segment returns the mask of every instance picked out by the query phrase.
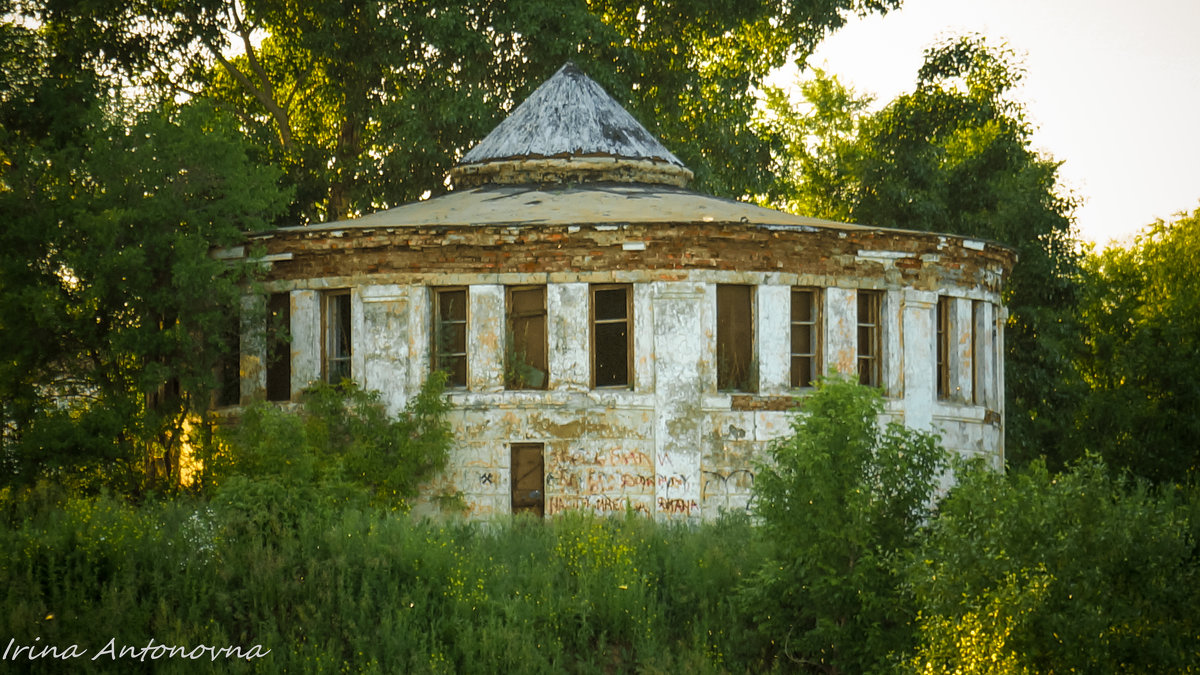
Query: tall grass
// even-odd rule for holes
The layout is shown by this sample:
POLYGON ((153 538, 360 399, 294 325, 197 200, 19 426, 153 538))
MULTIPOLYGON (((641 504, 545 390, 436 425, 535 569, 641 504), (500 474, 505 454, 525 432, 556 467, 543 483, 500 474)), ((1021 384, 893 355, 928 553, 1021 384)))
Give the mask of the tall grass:
POLYGON ((693 527, 658 524, 640 517, 608 519, 576 514, 544 522, 520 519, 489 525, 422 521, 371 507, 331 506, 263 484, 243 485, 236 498, 151 503, 135 507, 107 496, 65 499, 53 507, 8 512, 9 526, 0 531, 0 633, 20 645, 79 647, 88 653, 69 662, 48 658, 7 662, 33 672, 139 672, 195 672, 197 664, 182 658, 90 660, 110 642, 142 648, 147 644, 261 647, 271 653, 252 660, 204 657, 204 669, 220 672, 356 673, 743 672, 766 668, 732 597, 744 574, 763 563, 763 550, 744 518, 693 527))

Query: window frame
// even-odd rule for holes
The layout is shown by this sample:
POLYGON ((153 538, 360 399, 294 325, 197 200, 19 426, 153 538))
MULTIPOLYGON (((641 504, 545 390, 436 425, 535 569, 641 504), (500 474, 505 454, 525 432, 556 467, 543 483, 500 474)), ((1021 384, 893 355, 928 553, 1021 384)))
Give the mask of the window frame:
POLYGON ((857 378, 860 384, 882 388, 884 386, 882 356, 883 303, 884 291, 872 289, 858 289, 856 295, 856 364, 857 378), (864 345, 863 330, 867 330, 867 339, 864 345), (868 321, 864 321, 864 301, 867 315, 868 321), (864 360, 866 367, 864 371, 864 360))
POLYGON ((790 289, 789 303, 789 382, 791 387, 797 389, 813 388, 813 384, 821 375, 823 342, 821 333, 822 319, 822 295, 820 287, 795 286, 790 289), (811 299, 810 303, 811 313, 809 319, 797 321, 795 317, 795 299, 798 294, 809 294, 811 299), (794 352, 796 330, 798 326, 808 326, 810 331, 810 352, 794 352), (798 383, 797 359, 807 359, 809 363, 809 371, 812 377, 808 383, 798 383))
POLYGON ((609 283, 589 284, 589 362, 590 368, 589 381, 592 389, 631 389, 634 384, 634 317, 633 288, 632 284, 609 283), (598 324, 615 324, 622 321, 626 327, 626 344, 625 383, 599 385, 597 381, 597 375, 599 371, 596 335, 598 324), (625 316, 620 319, 596 319, 596 294, 603 291, 622 290, 625 295, 625 316))
POLYGON ((343 379, 353 379, 353 342, 352 295, 349 288, 326 291, 321 294, 321 340, 322 348, 321 369, 322 381, 336 385, 343 379), (344 355, 334 355, 337 351, 338 328, 346 329, 346 351, 344 355), (335 371, 335 367, 342 364, 345 366, 345 377, 332 382, 335 371), (342 313, 341 308, 335 308, 335 304, 340 305, 344 300, 344 326, 340 320, 342 313))
POLYGON ((436 372, 440 370, 447 373, 446 388, 464 389, 468 386, 470 375, 470 293, 469 286, 432 287, 431 338, 431 370, 436 372), (444 323, 462 324, 464 335, 462 352, 450 352, 439 346, 444 323), (443 296, 459 292, 463 293, 463 319, 442 320, 443 296), (454 371, 442 367, 444 361, 452 358, 456 361, 461 359, 463 363, 461 383, 453 379, 454 371))
POLYGON ((548 296, 546 285, 526 285, 505 286, 505 317, 504 386, 506 390, 544 390, 548 388, 549 374, 548 312, 547 308, 548 296), (542 359, 536 363, 530 362, 528 354, 524 350, 519 353, 515 350, 517 335, 514 325, 517 321, 535 319, 541 317, 540 347, 542 359), (515 310, 516 304, 513 299, 514 294, 525 293, 532 291, 540 291, 541 299, 540 309, 536 311, 519 313, 515 310), (537 385, 527 382, 523 374, 514 372, 517 367, 514 362, 519 356, 523 364, 542 373, 541 385, 537 385))

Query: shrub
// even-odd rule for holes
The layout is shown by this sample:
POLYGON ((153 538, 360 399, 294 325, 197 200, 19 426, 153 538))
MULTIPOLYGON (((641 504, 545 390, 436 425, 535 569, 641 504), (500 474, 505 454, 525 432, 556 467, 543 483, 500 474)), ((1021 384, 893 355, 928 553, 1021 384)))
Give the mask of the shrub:
POLYGON ((945 466, 945 453, 935 436, 910 430, 896 423, 880 426, 882 399, 879 391, 842 380, 827 380, 805 401, 803 414, 794 419, 791 436, 773 444, 769 449, 770 463, 760 468, 755 484, 755 513, 760 520, 762 533, 775 547, 769 561, 742 590, 747 609, 760 624, 769 649, 809 670, 862 673, 885 667, 887 656, 908 646, 913 601, 895 571, 897 561, 916 545, 915 535, 927 518, 935 484, 945 466))
POLYGON ((1089 458, 1064 474, 1053 474, 1041 462, 1006 477, 977 466, 967 468, 945 502, 913 569, 913 583, 921 604, 920 647, 908 665, 913 672, 1014 673, 1024 672, 1175 673, 1200 671, 1200 570, 1196 556, 1194 508, 1182 491, 1156 492, 1144 484, 1113 479, 1099 460, 1089 458))

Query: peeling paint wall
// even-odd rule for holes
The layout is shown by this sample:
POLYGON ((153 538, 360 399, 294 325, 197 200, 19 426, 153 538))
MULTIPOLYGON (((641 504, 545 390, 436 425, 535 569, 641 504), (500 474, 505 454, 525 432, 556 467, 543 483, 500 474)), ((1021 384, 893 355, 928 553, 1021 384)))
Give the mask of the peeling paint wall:
MULTIPOLYGON (((347 289, 351 291, 352 372, 363 386, 380 391, 391 410, 400 410, 429 374, 432 355, 432 289, 443 285, 468 287, 468 386, 452 391, 450 421, 457 438, 448 470, 425 493, 461 492, 473 516, 484 518, 511 512, 513 443, 543 446, 544 509, 548 515, 575 508, 617 514, 630 509, 664 519, 698 520, 748 508, 758 462, 769 443, 790 433, 796 399, 806 391, 790 388, 791 288, 819 288, 821 371, 856 373, 858 291, 884 290, 880 317, 886 417, 941 433, 947 446, 961 454, 988 456, 999 466, 1003 458, 1002 308, 998 288, 1007 261, 994 251, 979 262, 961 243, 925 238, 920 245, 888 238, 886 250, 867 250, 860 241, 815 255, 808 231, 768 237, 778 259, 816 260, 808 269, 755 269, 761 248, 738 238, 742 248, 725 254, 718 266, 643 267, 640 258, 674 235, 616 228, 519 233, 533 249, 550 242, 555 249, 591 249, 585 260, 605 259, 619 243, 624 257, 607 269, 581 262, 580 269, 548 271, 535 261, 510 263, 500 270, 471 267, 495 251, 522 252, 495 240, 484 246, 473 229, 442 238, 439 246, 453 246, 455 265, 441 270, 434 255, 422 269, 400 272, 413 240, 394 250, 389 264, 365 269, 363 258, 381 259, 374 247, 352 254, 363 243, 339 232, 336 245, 302 236, 289 240, 297 247, 267 281, 271 291, 290 291, 293 394, 322 376, 322 294, 347 289), (506 286, 545 285, 549 376, 546 390, 505 390, 506 286), (632 368, 629 387, 592 388, 591 284, 627 284, 632 290, 632 368), (755 392, 718 392, 716 285, 753 285, 755 392), (952 298, 952 397, 937 399, 936 316, 939 295, 952 298)), ((262 397, 261 354, 248 350, 243 357, 243 398, 262 397)), ((253 327, 244 327, 244 346, 253 344, 253 327)), ((817 244, 842 241, 818 233, 817 244)))

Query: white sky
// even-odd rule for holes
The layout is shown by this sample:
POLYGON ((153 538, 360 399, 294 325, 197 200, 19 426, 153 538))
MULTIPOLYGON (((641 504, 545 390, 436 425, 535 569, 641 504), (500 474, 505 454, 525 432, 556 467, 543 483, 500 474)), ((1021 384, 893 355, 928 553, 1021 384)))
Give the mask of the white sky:
POLYGON ((941 38, 976 32, 996 43, 1003 41, 1024 58, 1027 76, 1015 98, 1025 103, 1035 130, 1034 148, 1064 163, 1060 170, 1062 184, 1085 202, 1076 212, 1080 237, 1103 244, 1112 239, 1123 240, 1157 218, 1169 219, 1181 211, 1194 211, 1200 204, 1200 1, 1187 0, 905 0, 901 11, 855 20, 827 39, 810 61, 861 92, 876 95, 878 106, 913 88, 924 50, 941 38))

